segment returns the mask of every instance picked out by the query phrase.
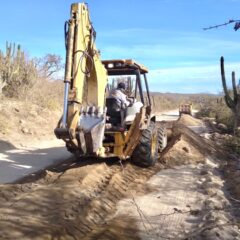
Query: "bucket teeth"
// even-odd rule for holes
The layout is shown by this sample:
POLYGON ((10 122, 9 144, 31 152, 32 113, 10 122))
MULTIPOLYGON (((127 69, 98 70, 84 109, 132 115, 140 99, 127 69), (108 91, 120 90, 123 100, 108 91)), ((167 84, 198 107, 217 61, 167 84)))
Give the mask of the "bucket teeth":
POLYGON ((97 112, 96 113, 98 118, 100 118, 103 114, 103 108, 102 107, 98 107, 97 110, 97 112))
POLYGON ((84 114, 88 114, 89 112, 89 106, 86 107, 84 112, 86 113, 84 114))
POLYGON ((91 108, 91 115, 93 116, 95 113, 96 108, 93 106, 91 108))
POLYGON ((102 107, 88 106, 84 107, 82 106, 80 110, 80 114, 83 115, 87 116, 86 115, 94 116, 98 118, 103 117, 106 113, 107 108, 106 107, 102 107))
POLYGON ((97 113, 100 114, 102 114, 102 107, 98 107, 97 109, 97 113))
POLYGON ((84 113, 84 107, 82 105, 80 109, 80 114, 84 113))
POLYGON ((93 109, 92 105, 91 107, 90 105, 88 112, 88 114, 92 115, 93 109))

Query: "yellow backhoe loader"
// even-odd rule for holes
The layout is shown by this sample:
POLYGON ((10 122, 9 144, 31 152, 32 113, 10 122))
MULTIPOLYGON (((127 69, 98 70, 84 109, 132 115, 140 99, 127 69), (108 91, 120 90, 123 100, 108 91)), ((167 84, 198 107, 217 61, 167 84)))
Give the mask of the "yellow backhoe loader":
POLYGON ((192 116, 192 103, 183 103, 185 104, 180 104, 179 107, 179 116, 181 116, 183 114, 187 114, 192 116))
POLYGON ((78 157, 92 157, 103 158, 116 157, 122 160, 131 159, 132 162, 140 166, 146 167, 154 165, 160 152, 167 146, 167 135, 166 130, 163 126, 157 128, 155 122, 156 118, 152 113, 152 107, 147 78, 148 69, 133 60, 110 60, 100 61, 100 54, 95 45, 96 33, 91 23, 87 5, 83 3, 74 3, 71 7, 71 15, 70 20, 65 23, 66 49, 65 77, 64 81, 65 85, 63 114, 55 131, 55 135, 66 142, 67 149, 78 157), (125 82, 126 86, 125 93, 131 105, 125 107, 119 106, 118 99, 109 96, 109 92, 115 88, 115 84, 121 82, 125 82))

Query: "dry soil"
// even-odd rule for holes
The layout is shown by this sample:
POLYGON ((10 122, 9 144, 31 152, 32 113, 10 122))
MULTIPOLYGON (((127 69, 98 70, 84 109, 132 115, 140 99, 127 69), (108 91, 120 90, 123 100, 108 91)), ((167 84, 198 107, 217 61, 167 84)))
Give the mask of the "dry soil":
MULTIPOLYGON (((156 166, 148 169, 136 167, 129 162, 119 164, 118 160, 102 162, 98 160, 90 159, 84 161, 68 160, 63 163, 28 176, 13 184, 0 184, 0 239, 114 239, 240 239, 238 217, 239 205, 237 193, 232 201, 233 195, 226 183, 232 180, 228 177, 224 178, 222 167, 227 167, 227 155, 223 155, 219 146, 208 140, 201 137, 186 126, 190 122, 183 120, 173 126, 173 137, 167 148, 162 154, 156 166)), ((196 122, 195 118, 187 117, 192 122, 196 122)))

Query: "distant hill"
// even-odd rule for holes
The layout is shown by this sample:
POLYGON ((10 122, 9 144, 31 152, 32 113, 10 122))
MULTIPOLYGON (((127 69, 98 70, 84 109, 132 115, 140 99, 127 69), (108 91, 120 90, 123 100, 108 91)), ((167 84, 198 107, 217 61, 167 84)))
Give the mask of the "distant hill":
POLYGON ((168 93, 155 92, 151 92, 152 100, 154 109, 156 112, 178 108, 179 104, 184 103, 189 103, 189 102, 193 103, 195 108, 198 108, 199 104, 200 104, 209 100, 210 99, 217 99, 222 97, 224 95, 220 94, 216 94, 202 93, 193 94, 185 93, 187 94, 181 93, 174 93, 166 92, 168 93))

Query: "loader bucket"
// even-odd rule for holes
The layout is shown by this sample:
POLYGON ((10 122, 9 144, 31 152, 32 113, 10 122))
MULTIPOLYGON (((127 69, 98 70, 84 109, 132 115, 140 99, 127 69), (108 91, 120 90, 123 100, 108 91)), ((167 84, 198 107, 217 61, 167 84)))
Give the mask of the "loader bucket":
POLYGON ((105 125, 106 111, 103 111, 102 108, 95 109, 95 107, 86 107, 81 109, 78 118, 77 128, 75 130, 64 126, 60 124, 58 128, 55 129, 55 134, 58 138, 63 139, 66 143, 68 148, 70 148, 72 152, 78 152, 82 156, 98 156, 102 149, 102 141, 103 143, 105 125))
POLYGON ((105 121, 105 115, 100 112, 95 112, 95 108, 91 106, 91 108, 84 110, 80 113, 80 116, 78 124, 78 133, 82 152, 85 154, 92 154, 97 153, 100 148, 102 148, 102 144, 104 135, 105 121))

